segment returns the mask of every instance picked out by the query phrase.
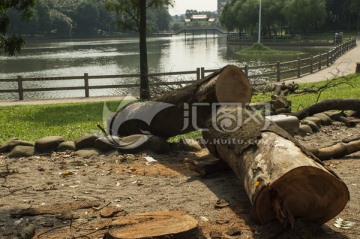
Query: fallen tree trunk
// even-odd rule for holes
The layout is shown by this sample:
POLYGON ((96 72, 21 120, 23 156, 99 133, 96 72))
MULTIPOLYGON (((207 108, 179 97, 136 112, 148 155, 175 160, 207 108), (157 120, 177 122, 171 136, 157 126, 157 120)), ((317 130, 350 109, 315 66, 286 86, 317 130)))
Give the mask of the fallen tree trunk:
POLYGON ((343 210, 349 199, 349 192, 347 187, 339 177, 293 139, 290 135, 274 124, 265 120, 259 116, 256 120, 239 107, 229 107, 221 108, 217 113, 215 122, 210 119, 207 123, 209 131, 203 133, 204 139, 210 152, 215 156, 225 161, 236 174, 243 184, 253 206, 256 218, 259 222, 264 224, 277 219, 283 224, 293 226, 295 218, 301 218, 322 224, 333 218, 343 210), (229 119, 236 119, 232 116, 242 119, 240 126, 238 121, 230 123, 229 119), (225 123, 223 115, 228 115, 225 123))
POLYGON ((300 120, 306 118, 304 117, 310 116, 314 114, 330 110, 352 110, 357 111, 360 107, 360 99, 334 99, 330 100, 327 100, 321 101, 292 114, 291 115, 298 117, 300 120))
POLYGON ((203 128, 207 119, 211 113, 212 107, 211 103, 223 102, 230 103, 240 103, 245 104, 250 102, 251 98, 252 88, 248 79, 241 69, 233 65, 229 65, 214 73, 187 86, 169 93, 150 102, 138 102, 130 104, 119 110, 111 119, 108 124, 108 133, 112 135, 118 135, 123 136, 147 132, 158 136, 169 137, 203 128))

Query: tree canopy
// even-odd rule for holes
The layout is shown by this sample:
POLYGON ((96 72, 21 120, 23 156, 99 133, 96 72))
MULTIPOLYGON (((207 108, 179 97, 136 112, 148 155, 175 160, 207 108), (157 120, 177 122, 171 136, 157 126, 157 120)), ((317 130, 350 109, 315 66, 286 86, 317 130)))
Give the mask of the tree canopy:
POLYGON ((9 31, 11 32, 10 25, 11 27, 11 22, 8 13, 9 9, 19 12, 22 20, 28 20, 33 14, 33 8, 35 4, 35 0, 2 0, 0 3, 0 53, 5 53, 13 56, 16 52, 20 52, 21 48, 24 44, 24 40, 18 35, 13 32, 9 36, 9 31))
MULTIPOLYGON (((262 0, 263 18, 263 24, 262 33, 265 35, 276 35, 281 29, 285 29, 291 33, 307 33, 316 32, 322 30, 360 30, 360 1, 358 0, 304 0, 262 0)), ((258 16, 259 0, 231 0, 226 5, 220 17, 221 22, 229 31, 237 30, 241 32, 247 32, 251 33, 256 29, 258 22, 258 16)))
MULTIPOLYGON (((69 0, 36 0, 36 5, 32 8, 33 16, 30 20, 25 22, 21 21, 21 13, 13 9, 8 9, 7 12, 8 17, 12 23, 13 32, 20 32, 26 35, 39 35, 78 36, 109 35, 116 29, 116 24, 119 19, 115 12, 110 12, 105 9, 105 4, 108 0, 81 0, 77 1, 69 0)), ((148 32, 155 32, 168 30, 171 18, 168 12, 163 8, 155 8, 148 9, 148 32)), ((122 31, 126 32, 130 30, 127 29, 122 31)), ((127 3, 129 1, 122 1, 127 3)))

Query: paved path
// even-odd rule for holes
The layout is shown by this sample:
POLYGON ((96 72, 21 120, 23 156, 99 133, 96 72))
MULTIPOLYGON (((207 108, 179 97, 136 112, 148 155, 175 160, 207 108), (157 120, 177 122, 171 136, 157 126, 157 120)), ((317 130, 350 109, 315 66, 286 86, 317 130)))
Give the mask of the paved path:
POLYGON ((360 62, 360 40, 357 41, 357 46, 346 53, 336 60, 334 64, 315 73, 306 75, 298 79, 292 80, 286 80, 297 83, 302 83, 317 82, 332 79, 335 77, 339 77, 355 73, 356 65, 357 62, 360 62))

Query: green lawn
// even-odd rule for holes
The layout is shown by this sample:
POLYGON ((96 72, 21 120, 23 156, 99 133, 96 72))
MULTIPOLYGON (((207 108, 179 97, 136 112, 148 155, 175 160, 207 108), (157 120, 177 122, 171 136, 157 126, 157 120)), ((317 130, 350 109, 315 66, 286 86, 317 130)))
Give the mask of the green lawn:
MULTIPOLYGON (((44 136, 55 135, 59 135, 71 140, 73 140, 86 133, 97 132, 101 133, 97 126, 98 123, 102 123, 103 102, 95 102, 93 103, 78 103, 64 104, 42 105, 35 105, 13 106, 0 107, 0 120, 2 128, 0 132, 0 142, 2 142, 15 137, 20 139, 33 141, 44 136)), ((120 102, 116 102, 106 102, 110 110, 115 111, 120 102)))
MULTIPOLYGON (((72 141, 85 133, 100 132, 96 125, 102 123, 103 103, 97 102, 95 103, 79 103, 65 104, 43 105, 35 105, 13 106, 0 107, 0 120, 1 124, 0 139, 0 143, 15 137, 25 140, 33 141, 44 136, 55 135, 60 135, 72 141)), ((346 82, 346 83, 326 90, 320 95, 320 100, 335 98, 360 98, 360 75, 353 75, 348 77, 336 80, 336 82, 346 82)), ((292 95, 288 98, 292 101, 292 109, 295 111, 315 103, 318 96, 317 94, 308 94, 306 95, 292 95)), ((270 94, 264 94, 260 93, 255 95, 252 101, 255 102, 268 101, 270 98, 270 94)), ((110 110, 115 111, 120 102, 107 102, 110 110)), ((307 84, 301 85, 301 87, 320 86, 326 84, 323 82, 313 84, 307 84)))
MULTIPOLYGON (((360 75, 349 75, 351 76, 337 78, 337 79, 333 81, 332 85, 340 84, 334 87, 330 87, 325 90, 320 94, 319 101, 328 99, 341 98, 360 98, 360 75)), ((316 103, 319 94, 305 94, 301 95, 291 95, 287 98, 292 101, 292 111, 294 112, 313 104, 316 103)), ((267 93, 265 94, 261 93, 253 95, 252 102, 257 102, 268 101, 272 93, 267 93)), ((320 87, 328 83, 323 81, 323 82, 314 83, 300 84, 300 89, 312 87, 320 87)))

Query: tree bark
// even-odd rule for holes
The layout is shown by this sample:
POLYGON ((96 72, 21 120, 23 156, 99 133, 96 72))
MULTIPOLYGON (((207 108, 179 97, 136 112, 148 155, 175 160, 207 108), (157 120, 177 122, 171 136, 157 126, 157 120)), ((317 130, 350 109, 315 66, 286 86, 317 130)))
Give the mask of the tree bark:
POLYGON ((352 110, 356 111, 356 110, 360 109, 360 99, 333 99, 329 100, 325 100, 312 105, 301 110, 297 112, 290 114, 297 117, 301 120, 308 116, 318 113, 330 110, 352 110))
POLYGON ((233 103, 246 104, 250 102, 252 89, 251 85, 248 79, 241 69, 233 65, 229 65, 200 80, 196 81, 190 85, 168 93, 150 102, 137 102, 126 106, 118 111, 110 120, 108 124, 108 133, 112 135, 118 135, 123 136, 147 132, 149 132, 154 135, 165 137, 170 137, 185 133, 205 127, 205 123, 207 119, 211 114, 215 105, 212 103, 233 103))
POLYGON ((287 133, 280 128, 270 122, 263 120, 256 121, 251 119, 239 126, 234 122, 230 124, 227 120, 226 131, 222 126, 224 119, 219 116, 231 111, 233 115, 244 118, 244 110, 237 108, 223 107, 217 114, 215 122, 210 119, 207 123, 209 131, 203 133, 208 148, 213 155, 225 161, 236 174, 243 184, 253 206, 256 218, 260 223, 264 224, 277 219, 284 225, 294 226, 295 218, 301 218, 322 224, 330 220, 342 211, 350 198, 348 189, 344 182, 333 172, 325 167, 323 163, 305 149, 287 133))
POLYGON ((149 100, 150 98, 150 93, 148 75, 148 69, 147 50, 146 31, 147 33, 146 24, 146 7, 146 0, 139 0, 139 9, 140 15, 139 28, 140 42, 139 40, 140 58, 140 99, 143 100, 149 100))

